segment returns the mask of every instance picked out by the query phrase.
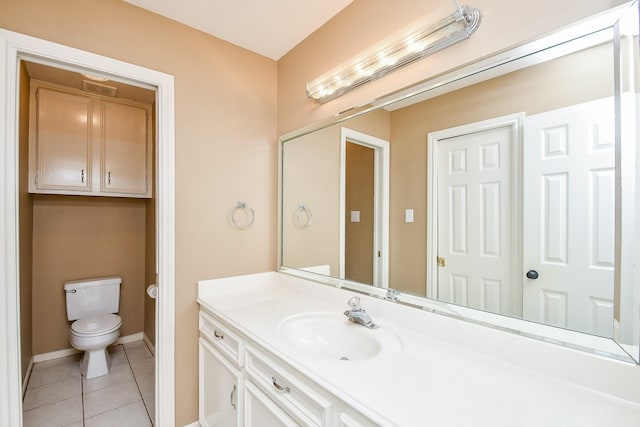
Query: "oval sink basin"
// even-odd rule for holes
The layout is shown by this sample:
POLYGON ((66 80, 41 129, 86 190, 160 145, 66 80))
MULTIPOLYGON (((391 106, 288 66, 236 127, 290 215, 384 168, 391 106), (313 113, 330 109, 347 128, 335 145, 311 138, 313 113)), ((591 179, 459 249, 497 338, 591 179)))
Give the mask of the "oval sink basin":
POLYGON ((327 360, 345 360, 353 361, 376 360, 399 353, 402 348, 401 340, 392 332, 387 330, 383 327, 376 329, 369 329, 363 326, 348 321, 344 315, 330 312, 314 312, 291 316, 285 319, 279 324, 278 333, 299 350, 312 357, 327 360))

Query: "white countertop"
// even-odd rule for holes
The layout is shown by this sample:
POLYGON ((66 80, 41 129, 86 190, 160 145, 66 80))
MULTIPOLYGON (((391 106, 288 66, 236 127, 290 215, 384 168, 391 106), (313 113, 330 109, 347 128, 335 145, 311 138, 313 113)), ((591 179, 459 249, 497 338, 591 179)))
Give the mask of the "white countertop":
POLYGON ((396 334, 403 343, 402 351, 382 360, 352 361, 328 361, 312 357, 298 350, 277 331, 280 322, 290 316, 310 312, 342 313, 347 307, 346 303, 353 293, 275 272, 199 282, 199 304, 231 324, 249 339, 264 347, 373 420, 383 425, 406 426, 640 426, 640 366, 633 365, 545 343, 516 335, 361 295, 362 306, 381 328, 396 334))

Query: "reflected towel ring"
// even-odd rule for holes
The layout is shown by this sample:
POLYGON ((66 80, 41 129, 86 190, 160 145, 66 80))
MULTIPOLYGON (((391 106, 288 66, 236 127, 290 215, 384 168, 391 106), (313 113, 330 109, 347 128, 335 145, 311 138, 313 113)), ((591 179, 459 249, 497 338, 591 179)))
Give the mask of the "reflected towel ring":
POLYGON ((236 206, 232 211, 231 216, 231 220, 234 226, 240 229, 244 229, 250 227, 253 223, 255 219, 255 211, 244 202, 238 202, 236 206), (249 219, 246 223, 242 224, 237 222, 236 217, 235 219, 236 213, 241 210, 247 210, 249 219))
POLYGON ((309 207, 304 204, 300 204, 296 212, 295 217, 295 223, 297 227, 303 229, 307 227, 312 224, 313 216, 311 211, 309 207), (303 223, 301 220, 301 216, 304 212, 306 217, 306 222, 303 223))

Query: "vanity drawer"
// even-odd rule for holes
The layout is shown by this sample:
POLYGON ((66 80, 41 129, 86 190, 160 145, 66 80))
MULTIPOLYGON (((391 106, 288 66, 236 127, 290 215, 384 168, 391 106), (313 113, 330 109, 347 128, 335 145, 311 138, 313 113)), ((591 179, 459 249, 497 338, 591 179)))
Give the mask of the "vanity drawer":
POLYGON ((351 410, 344 408, 340 408, 339 421, 338 427, 377 427, 380 425, 373 422, 362 415, 351 410))
POLYGON ((241 367, 244 363, 244 353, 243 349, 244 343, 242 339, 235 333, 222 323, 205 312, 200 310, 199 329, 203 337, 205 338, 237 365, 241 367))
POLYGON ((332 405, 329 394, 290 368, 286 368, 279 362, 248 344, 246 348, 246 364, 245 369, 247 374, 256 384, 262 388, 269 397, 282 407, 302 425, 309 426, 322 426, 329 425, 329 411, 332 405))

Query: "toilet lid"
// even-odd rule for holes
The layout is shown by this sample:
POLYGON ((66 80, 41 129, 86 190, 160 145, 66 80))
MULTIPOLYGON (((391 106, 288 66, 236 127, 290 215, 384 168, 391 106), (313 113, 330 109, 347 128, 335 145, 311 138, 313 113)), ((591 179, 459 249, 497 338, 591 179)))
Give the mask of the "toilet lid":
POLYGON ((95 335, 108 333, 118 329, 121 325, 121 318, 115 314, 106 314, 104 315, 92 316, 76 320, 71 326, 72 331, 77 335, 95 335))

